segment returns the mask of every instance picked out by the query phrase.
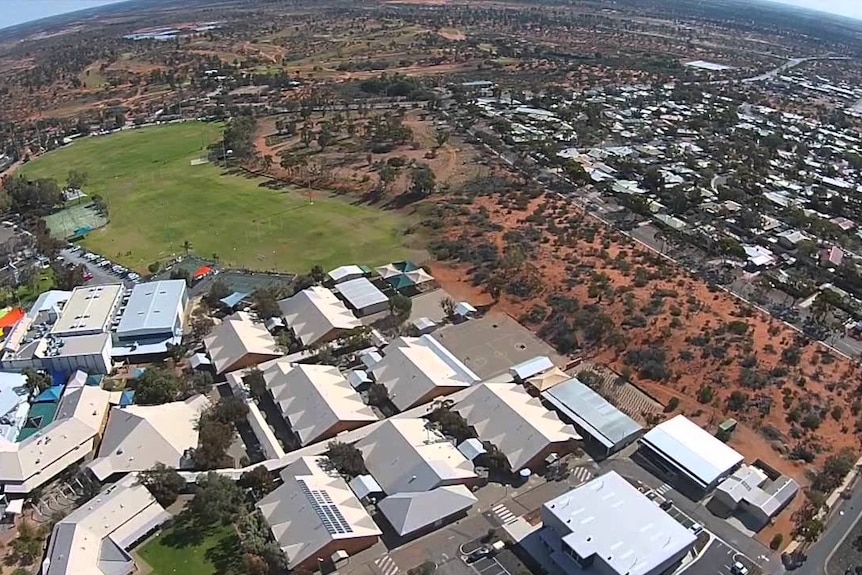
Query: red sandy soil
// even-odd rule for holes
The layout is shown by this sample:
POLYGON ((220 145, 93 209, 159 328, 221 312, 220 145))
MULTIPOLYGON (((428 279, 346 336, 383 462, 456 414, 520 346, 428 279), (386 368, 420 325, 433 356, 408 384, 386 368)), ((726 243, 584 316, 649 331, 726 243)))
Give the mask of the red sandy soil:
MULTIPOLYGON (((471 211, 487 208, 490 221, 503 227, 500 232, 481 230, 481 239, 495 242, 503 254, 506 243, 502 235, 507 231, 540 225, 523 221, 545 203, 549 222, 552 214, 561 230, 593 225, 598 230, 592 243, 582 236, 573 241, 545 232, 550 241, 537 245, 522 269, 505 271, 502 275, 529 274, 537 278, 538 291, 527 301, 504 295, 496 305, 516 318, 552 294, 569 295, 584 305, 596 302, 621 330, 622 342, 590 350, 593 361, 607 364, 619 373, 625 366, 625 351, 658 345, 665 349, 672 376, 667 382, 653 382, 634 375, 634 382, 665 402, 672 397, 680 398, 680 410, 712 432, 723 419, 734 416, 741 424, 732 442, 751 462, 759 458, 807 485, 803 466, 784 457, 789 447, 801 443, 817 451, 821 463, 826 453, 847 446, 860 447, 853 430, 856 418, 849 413, 856 393, 846 382, 857 379, 857 365, 826 352, 817 344, 803 346, 798 366, 783 366, 780 352, 794 343, 797 334, 772 318, 742 308, 738 300, 723 292, 711 292, 704 282, 589 218, 580 223, 574 206, 561 200, 542 197, 532 200, 525 210, 484 197, 475 201, 471 211), (795 427, 801 438, 793 439, 781 390, 793 397, 792 407, 816 406, 826 411, 816 432, 795 427), (666 297, 662 313, 647 317, 647 327, 622 326, 633 313, 623 305, 623 292, 633 293, 635 314, 648 303, 655 289, 677 292, 677 297, 666 297), (777 366, 787 367, 788 372, 755 391, 742 386, 740 359, 749 354, 757 358, 756 371, 763 374, 777 366), (729 412, 725 402, 735 389, 773 403, 765 415, 750 403, 742 411, 729 412), (610 264, 622 249, 633 271, 639 266, 659 274, 644 287, 633 286, 633 273, 624 273, 610 264), (728 351, 723 359, 702 355, 702 349, 686 339, 707 334, 728 351), (605 274, 614 294, 604 296, 601 302, 587 294, 593 272, 605 274), (746 336, 719 336, 715 330, 733 321, 744 321, 750 326, 746 336), (710 384, 716 395, 710 405, 702 405, 695 399, 702 384, 710 384), (762 433, 767 425, 779 433, 784 441, 770 441, 762 433), (830 406, 842 406, 845 415, 838 422, 829 415, 830 406), (670 327, 672 305, 680 308, 678 327, 670 327), (684 350, 694 355, 688 362, 679 356, 684 350)), ((431 268, 443 288, 458 297, 485 304, 489 298, 471 285, 466 266, 435 264, 431 268)), ((465 229, 453 222, 449 235, 457 239, 465 229)))
MULTIPOLYGON (((373 155, 373 162, 384 162, 393 157, 403 157, 408 165, 412 162, 426 163, 432 168, 439 183, 443 185, 455 186, 476 175, 475 153, 472 148, 463 146, 454 140, 446 143, 431 157, 427 157, 429 151, 436 146, 434 128, 430 121, 421 119, 418 112, 407 113, 403 123, 413 131, 413 138, 419 145, 418 150, 406 145, 400 146, 388 153, 373 155)), ((324 153, 314 152, 309 158, 327 167, 325 181, 321 180, 318 185, 340 191, 364 195, 378 187, 379 181, 377 173, 368 165, 365 152, 343 153, 337 145, 332 145, 324 153)), ((255 145, 261 156, 269 155, 274 158, 274 165, 269 171, 270 175, 302 185, 307 185, 306 176, 302 173, 293 174, 281 168, 279 164, 280 153, 288 153, 294 148, 305 154, 297 136, 274 146, 266 144, 267 136, 275 133, 275 118, 260 119, 255 145)), ((399 176, 385 197, 390 199, 408 188, 408 168, 402 168, 399 176)), ((311 149, 316 151, 316 145, 312 143, 311 149)))

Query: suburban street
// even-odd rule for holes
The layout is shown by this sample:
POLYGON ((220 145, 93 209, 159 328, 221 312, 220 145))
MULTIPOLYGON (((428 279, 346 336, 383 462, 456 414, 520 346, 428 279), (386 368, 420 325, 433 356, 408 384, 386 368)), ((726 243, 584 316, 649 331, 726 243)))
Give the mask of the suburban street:
POLYGON ((830 561, 835 553, 862 515, 862 482, 857 481, 853 488, 849 499, 839 499, 834 506, 826 523, 826 530, 817 542, 808 548, 805 552, 808 557, 807 561, 797 570, 800 575, 843 575, 830 570, 830 561))

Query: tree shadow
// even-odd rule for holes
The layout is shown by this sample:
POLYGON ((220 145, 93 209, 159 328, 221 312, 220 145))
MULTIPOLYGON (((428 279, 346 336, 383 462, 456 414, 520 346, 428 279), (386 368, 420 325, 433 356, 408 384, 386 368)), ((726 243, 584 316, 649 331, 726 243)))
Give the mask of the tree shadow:
POLYGON ((387 209, 391 209, 396 210, 404 208, 428 197, 424 194, 412 192, 405 192, 392 199, 383 206, 387 209))
POLYGON ((206 551, 204 557, 214 565, 218 574, 242 573, 242 559, 243 553, 239 538, 232 529, 228 534, 220 538, 217 544, 206 551))
POLYGON ((165 535, 162 539, 162 543, 167 547, 180 548, 196 546, 201 544, 208 534, 212 531, 212 527, 207 527, 196 524, 187 512, 184 512, 178 516, 177 521, 174 525, 165 535))

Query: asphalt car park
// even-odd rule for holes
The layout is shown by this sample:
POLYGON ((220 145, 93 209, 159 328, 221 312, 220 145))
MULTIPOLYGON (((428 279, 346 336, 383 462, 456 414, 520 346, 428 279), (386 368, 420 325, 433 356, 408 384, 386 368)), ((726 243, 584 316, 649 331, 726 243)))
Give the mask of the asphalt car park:
POLYGON ((509 575, 509 573, 495 557, 486 557, 470 563, 470 565, 474 572, 480 575, 509 575))
POLYGON ((715 537, 706 549, 685 571, 690 575, 741 575, 733 571, 733 565, 737 562, 742 564, 748 571, 748 575, 759 575, 763 572, 754 562, 721 540, 715 537))

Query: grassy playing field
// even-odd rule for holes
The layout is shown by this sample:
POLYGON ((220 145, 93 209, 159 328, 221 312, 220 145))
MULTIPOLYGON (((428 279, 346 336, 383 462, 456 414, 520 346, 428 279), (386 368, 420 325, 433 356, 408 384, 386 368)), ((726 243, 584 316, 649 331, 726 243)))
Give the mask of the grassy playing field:
POLYGON ((87 138, 29 163, 23 172, 30 177, 54 177, 62 184, 71 168, 87 172, 86 194, 100 194, 108 203, 111 221, 107 226, 91 233, 83 242, 83 246, 143 272, 151 262, 183 253, 183 243, 189 241, 194 252, 208 258, 216 254, 223 264, 262 270, 305 272, 316 263, 328 268, 351 263, 381 264, 411 255, 402 232, 408 224, 396 213, 356 205, 315 191, 312 205, 301 190, 275 191, 260 186, 263 180, 223 174, 215 165, 190 166, 190 161, 206 155, 202 148, 220 137, 220 125, 193 122, 130 131, 108 136, 87 138))

